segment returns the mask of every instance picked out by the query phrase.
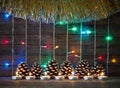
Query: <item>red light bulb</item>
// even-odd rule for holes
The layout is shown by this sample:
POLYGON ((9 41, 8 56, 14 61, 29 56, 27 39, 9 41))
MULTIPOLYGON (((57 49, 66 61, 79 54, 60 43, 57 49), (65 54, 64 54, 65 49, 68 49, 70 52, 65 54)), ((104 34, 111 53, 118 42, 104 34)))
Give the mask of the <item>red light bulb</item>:
POLYGON ((99 60, 103 60, 103 56, 101 54, 98 58, 99 60))
POLYGON ((9 42, 7 39, 4 39, 3 42, 6 46, 9 42))
POLYGON ((26 43, 22 41, 21 44, 24 45, 26 43))

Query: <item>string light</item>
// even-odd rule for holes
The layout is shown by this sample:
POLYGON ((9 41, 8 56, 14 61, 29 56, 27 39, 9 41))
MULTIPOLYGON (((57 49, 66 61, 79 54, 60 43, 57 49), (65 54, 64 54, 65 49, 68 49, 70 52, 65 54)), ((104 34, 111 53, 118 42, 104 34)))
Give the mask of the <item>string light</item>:
POLYGON ((3 14, 3 19, 5 20, 9 20, 10 14, 9 14, 5 12, 3 14))
POLYGON ((99 60, 103 60, 103 56, 101 55, 99 55, 98 58, 99 60))
POLYGON ((75 50, 72 50, 71 53, 75 53, 75 50))
POLYGON ((112 63, 117 63, 117 62, 116 58, 114 58, 110 61, 112 61, 112 63))
POLYGON ((106 39, 108 41, 112 40, 112 36, 107 36, 106 39))
POLYGON ((60 47, 57 45, 56 44, 55 49, 58 49, 60 47))
POLYGON ((75 32, 76 30, 77 32, 77 26, 76 28, 75 26, 70 29, 75 32))
POLYGON ((26 43, 22 41, 21 40, 21 45, 24 45, 26 43))
POLYGON ((92 33, 92 31, 88 30, 83 30, 82 33, 84 35, 88 35, 92 33))
POLYGON ((9 66, 10 64, 7 62, 4 63, 5 66, 9 66))
POLYGON ((7 39, 4 39, 3 42, 6 46, 9 42, 7 39))

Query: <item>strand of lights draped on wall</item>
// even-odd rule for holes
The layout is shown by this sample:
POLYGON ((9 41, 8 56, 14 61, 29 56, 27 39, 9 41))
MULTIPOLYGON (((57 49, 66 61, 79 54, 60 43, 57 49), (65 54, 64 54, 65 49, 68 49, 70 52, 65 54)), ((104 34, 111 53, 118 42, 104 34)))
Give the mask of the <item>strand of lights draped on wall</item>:
MULTIPOLYGON (((66 43, 66 60, 68 60, 68 39, 68 26, 69 22, 81 22, 81 26, 80 47, 80 54, 81 58, 79 59, 82 59, 82 22, 90 21, 91 20, 95 20, 96 23, 97 18, 98 19, 101 19, 106 18, 110 15, 116 12, 120 9, 120 4, 119 0, 85 0, 68 0, 59 0, 55 1, 47 0, 10 0, 4 0, 0 1, 0 10, 4 10, 5 11, 10 13, 8 14, 12 14, 16 17, 26 19, 25 22, 25 46, 26 50, 25 55, 25 61, 27 64, 27 20, 26 16, 27 17, 30 19, 35 21, 39 21, 39 18, 41 18, 39 26, 39 38, 41 38, 41 21, 48 23, 51 22, 53 23, 53 59, 55 59, 55 22, 63 20, 68 21, 67 24, 66 43), (114 5, 114 7, 110 6, 113 5, 114 5), (89 4, 90 3, 92 4, 89 4)), ((14 16, 12 19, 12 66, 14 63, 14 16)), ((94 62, 95 64, 96 56, 96 24, 95 22, 94 24, 94 62)), ((109 41, 107 41, 107 64, 106 62, 107 74, 108 74, 109 53, 109 41)), ((41 39, 39 39, 40 48, 39 53, 39 61, 42 62, 40 61, 41 57, 41 39)), ((109 35, 109 20, 108 22, 108 37, 109 35)), ((13 72, 12 73, 13 75, 13 72)))

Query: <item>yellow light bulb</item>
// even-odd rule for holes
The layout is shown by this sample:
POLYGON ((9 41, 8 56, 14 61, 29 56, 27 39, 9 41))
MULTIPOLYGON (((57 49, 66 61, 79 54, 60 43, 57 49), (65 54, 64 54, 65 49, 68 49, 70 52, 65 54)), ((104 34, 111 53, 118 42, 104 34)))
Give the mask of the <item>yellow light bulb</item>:
POLYGON ((56 44, 55 49, 59 48, 58 44, 57 46, 56 44))
POLYGON ((71 53, 75 53, 75 50, 72 50, 71 53))
POLYGON ((117 62, 116 58, 113 58, 112 61, 112 63, 116 63, 117 62))

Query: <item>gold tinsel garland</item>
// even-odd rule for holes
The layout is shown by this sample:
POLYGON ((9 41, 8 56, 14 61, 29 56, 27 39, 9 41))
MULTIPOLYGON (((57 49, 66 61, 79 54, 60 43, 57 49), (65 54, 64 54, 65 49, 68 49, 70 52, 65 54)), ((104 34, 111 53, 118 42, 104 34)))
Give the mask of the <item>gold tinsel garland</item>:
POLYGON ((64 20, 70 22, 75 22, 95 20, 105 18, 110 15, 115 13, 120 10, 120 0, 1 0, 0 3, 0 10, 6 11, 12 14, 16 17, 23 18, 25 19, 27 17, 33 20, 39 21, 39 19, 41 19, 47 22, 50 22, 64 20))

